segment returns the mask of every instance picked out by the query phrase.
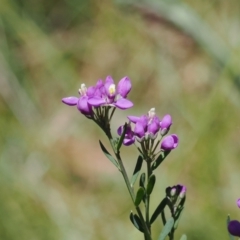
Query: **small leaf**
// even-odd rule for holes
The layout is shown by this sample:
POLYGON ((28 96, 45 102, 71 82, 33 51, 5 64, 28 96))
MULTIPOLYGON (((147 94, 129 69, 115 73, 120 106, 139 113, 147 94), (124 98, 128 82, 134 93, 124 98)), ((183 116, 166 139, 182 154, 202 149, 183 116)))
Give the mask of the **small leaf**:
POLYGON ((103 152, 108 159, 120 170, 119 166, 117 162, 106 149, 100 140, 99 139, 100 146, 103 152))
POLYGON ((141 222, 140 218, 137 216, 139 215, 133 214, 131 211, 130 215, 130 219, 133 224, 139 231, 144 232, 141 222))
POLYGON ((154 212, 150 220, 151 225, 154 221, 155 221, 159 214, 161 214, 161 213, 165 207, 167 203, 167 198, 164 198, 160 203, 154 212))
POLYGON ((123 127, 123 131, 121 136, 118 142, 117 149, 116 147, 117 151, 119 151, 121 147, 126 133, 127 127, 127 123, 125 123, 123 127))
POLYGON ((140 179, 139 184, 141 188, 142 186, 145 190, 145 173, 142 173, 140 177, 140 179))
POLYGON ((161 233, 160 234, 159 238, 157 239, 160 240, 164 240, 171 231, 173 227, 174 223, 174 219, 172 218, 173 217, 169 218, 164 226, 164 227, 161 233))
MULTIPOLYGON (((227 219, 226 223, 227 221, 227 227, 228 229, 228 225, 231 220, 230 221, 230 216, 228 215, 227 219)), ((234 236, 232 236, 228 231, 229 235, 229 238, 230 240, 234 240, 234 236)))
POLYGON ((184 234, 183 234, 180 239, 181 240, 187 240, 187 236, 184 234))
POLYGON ((163 151, 165 152, 161 152, 157 159, 155 160, 151 167, 153 172, 153 170, 154 170, 160 165, 170 152, 171 151, 163 151))
POLYGON ((141 202, 144 196, 145 192, 145 190, 141 187, 140 187, 137 192, 134 203, 135 203, 135 206, 138 206, 141 202))
POLYGON ((151 194, 155 184, 156 180, 156 178, 154 174, 150 176, 148 182, 146 192, 149 196, 151 194))
POLYGON ((131 179, 131 186, 134 186, 134 184, 136 181, 141 169, 143 161, 143 159, 141 155, 138 156, 140 157, 138 157, 136 165, 134 170, 133 175, 131 179))

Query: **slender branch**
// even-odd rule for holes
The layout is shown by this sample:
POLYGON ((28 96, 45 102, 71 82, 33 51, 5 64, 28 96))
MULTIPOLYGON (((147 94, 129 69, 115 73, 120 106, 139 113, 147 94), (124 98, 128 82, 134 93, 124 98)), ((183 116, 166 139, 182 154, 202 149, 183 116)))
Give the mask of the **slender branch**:
MULTIPOLYGON (((145 202, 146 214, 146 223, 150 233, 151 233, 151 225, 149 220, 149 216, 150 202, 150 194, 149 196, 147 193, 145 202)), ((148 160, 146 161, 147 165, 147 178, 149 182, 149 179, 152 173, 151 166, 151 162, 148 160)))
MULTIPOLYGON (((110 142, 112 148, 116 157, 120 168, 120 172, 121 172, 128 189, 130 195, 133 202, 134 204, 135 200, 135 195, 132 187, 131 186, 130 182, 128 177, 124 166, 119 151, 116 151, 116 149, 114 145, 113 140, 110 129, 108 132, 105 132, 110 142)), ((152 240, 151 235, 148 228, 143 216, 140 208, 138 207, 140 206, 135 206, 137 212, 142 224, 143 230, 144 228, 144 236, 145 240, 152 240)))

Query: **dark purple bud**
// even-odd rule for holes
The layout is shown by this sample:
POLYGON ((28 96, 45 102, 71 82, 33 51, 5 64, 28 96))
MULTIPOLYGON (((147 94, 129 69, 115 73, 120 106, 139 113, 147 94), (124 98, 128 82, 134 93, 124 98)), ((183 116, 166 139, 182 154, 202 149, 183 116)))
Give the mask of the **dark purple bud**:
POLYGON ((240 222, 236 220, 233 220, 229 222, 228 226, 228 230, 231 235, 240 237, 240 222))
POLYGON ((123 98, 119 99, 113 104, 120 109, 124 110, 132 107, 133 105, 133 104, 130 100, 123 98))
POLYGON ((129 78, 127 77, 125 77, 121 79, 118 84, 117 89, 118 94, 119 94, 124 98, 126 98, 131 89, 131 82, 129 78))
POLYGON ((62 101, 64 103, 70 106, 73 106, 77 105, 79 98, 75 97, 65 97, 67 98, 63 98, 62 101))
POLYGON ((80 112, 85 115, 88 116, 92 115, 92 107, 88 102, 88 97, 86 96, 81 96, 83 97, 79 98, 79 100, 77 104, 77 107, 80 112))
MULTIPOLYGON (((134 133, 133 132, 131 128, 130 124, 128 124, 127 127, 125 135, 123 142, 124 145, 127 146, 128 146, 134 143, 135 141, 134 133)), ((122 135, 124 126, 120 126, 117 131, 117 132, 120 136, 122 135)))
POLYGON ((175 134, 171 134, 173 135, 166 136, 162 141, 161 145, 161 149, 166 150, 170 150, 175 149, 178 145, 178 136, 175 134))
POLYGON ((240 197, 237 201, 237 205, 240 209, 240 197))

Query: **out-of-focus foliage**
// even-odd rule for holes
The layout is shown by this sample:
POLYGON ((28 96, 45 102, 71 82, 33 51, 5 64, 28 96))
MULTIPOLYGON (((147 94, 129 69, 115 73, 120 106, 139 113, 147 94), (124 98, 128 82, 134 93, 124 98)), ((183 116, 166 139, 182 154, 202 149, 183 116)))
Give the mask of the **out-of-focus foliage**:
MULTIPOLYGON (((123 180, 118 172, 101 153, 98 144, 98 138, 107 145, 106 138, 95 125, 78 112, 76 108, 67 107, 61 103, 61 97, 76 95, 82 81, 89 85, 94 84, 97 79, 112 75, 116 81, 127 74, 132 80, 133 88, 129 98, 135 102, 134 109, 116 113, 113 124, 113 131, 125 121, 127 115, 141 115, 154 106, 159 115, 172 114, 174 122, 171 131, 177 133, 180 139, 179 147, 171 153, 156 174, 158 192, 153 193, 152 212, 164 195, 165 187, 179 183, 188 186, 186 207, 177 234, 177 240, 185 232, 190 239, 227 239, 225 220, 228 213, 234 218, 240 219, 240 214, 235 205, 235 201, 240 195, 240 166, 239 162, 240 150, 240 91, 239 87, 240 37, 240 2, 236 0, 196 1, 183 0, 175 1, 133 1, 127 3, 122 1, 52 0, 0 0, 0 189, 0 238, 5 240, 26 239, 36 240, 45 239, 57 240, 94 239, 142 239, 141 234, 132 226, 128 217, 132 206, 123 180)), ((128 172, 132 172, 134 164, 137 158, 135 149, 131 147, 122 150, 128 172)), ((161 227, 160 220, 153 228, 155 239, 161 227)))

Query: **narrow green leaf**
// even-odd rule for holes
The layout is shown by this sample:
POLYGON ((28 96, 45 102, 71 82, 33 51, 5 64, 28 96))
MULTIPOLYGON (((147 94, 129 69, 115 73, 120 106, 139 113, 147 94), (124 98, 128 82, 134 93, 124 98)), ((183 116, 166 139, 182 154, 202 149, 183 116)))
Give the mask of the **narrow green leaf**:
POLYGON ((171 231, 173 227, 174 223, 174 219, 172 217, 170 218, 169 218, 164 226, 164 227, 161 233, 160 234, 160 235, 158 239, 159 240, 164 240, 168 235, 171 231))
POLYGON ((137 192, 134 203, 135 203, 135 206, 138 206, 141 202, 144 196, 145 192, 144 188, 140 187, 137 192))
POLYGON ((187 236, 184 234, 183 234, 180 239, 181 240, 187 240, 187 236))
POLYGON ((106 149, 100 140, 99 139, 100 146, 103 152, 108 159, 119 169, 120 169, 118 163, 117 162, 106 149))
POLYGON ((121 136, 118 142, 117 149, 118 152, 121 147, 126 133, 127 127, 127 123, 125 123, 123 127, 123 131, 121 136))
POLYGON ((175 219, 174 229, 177 229, 180 219, 181 216, 183 211, 184 207, 181 208, 176 212, 175 219))
POLYGON ((145 173, 142 173, 140 177, 140 179, 139 183, 140 187, 141 187, 145 189, 145 173))
POLYGON ((154 212, 150 220, 151 225, 154 221, 155 221, 159 214, 161 214, 161 213, 165 207, 167 203, 167 198, 164 198, 160 203, 154 212))
MULTIPOLYGON (((226 223, 227 221, 227 227, 228 229, 228 225, 231 220, 230 221, 230 216, 228 215, 227 219, 226 223)), ((229 235, 229 238, 230 240, 234 240, 234 236, 232 236, 228 231, 229 235)))
POLYGON ((134 185, 140 172, 142 166, 143 160, 142 156, 140 155, 139 154, 136 164, 131 180, 131 186, 135 186, 134 185))
POLYGON ((148 182, 146 190, 146 192, 149 196, 151 194, 155 184, 156 180, 156 178, 154 174, 150 176, 148 182))
POLYGON ((153 172, 153 170, 154 170, 160 165, 170 152, 171 151, 163 151, 165 152, 161 152, 157 159, 154 161, 151 167, 153 172))
POLYGON ((140 218, 137 216, 139 215, 133 214, 131 211, 130 215, 130 219, 133 224, 139 231, 144 232, 141 222, 140 218))

